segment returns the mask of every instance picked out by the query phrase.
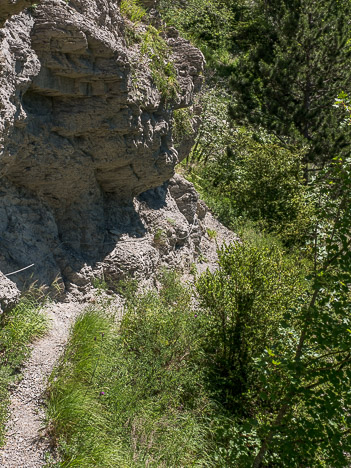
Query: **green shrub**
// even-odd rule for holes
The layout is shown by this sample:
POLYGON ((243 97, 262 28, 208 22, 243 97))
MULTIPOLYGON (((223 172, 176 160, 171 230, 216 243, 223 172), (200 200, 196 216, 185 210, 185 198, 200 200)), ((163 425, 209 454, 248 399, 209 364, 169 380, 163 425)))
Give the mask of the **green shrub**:
POLYGON ((222 403, 232 411, 248 413, 250 405, 250 395, 257 386, 258 377, 254 367, 254 361, 276 336, 280 322, 285 312, 294 305, 304 290, 303 273, 295 258, 285 257, 282 249, 276 244, 265 246, 258 246, 247 242, 223 246, 219 251, 219 269, 212 273, 208 271, 198 279, 197 288, 201 305, 205 308, 206 318, 206 329, 205 352, 210 380, 222 403))
POLYGON ((122 0, 120 7, 121 14, 125 16, 132 21, 132 22, 137 23, 141 21, 146 17, 147 13, 145 9, 141 6, 138 0, 122 0))
POLYGON ((232 21, 233 17, 231 9, 226 6, 224 2, 208 0, 189 0, 185 2, 177 0, 173 1, 167 0, 160 0, 159 7, 163 17, 168 24, 176 27, 184 37, 194 42, 196 46, 200 47, 206 58, 207 62, 218 65, 222 63, 230 62, 229 45, 229 41, 232 34, 232 21))
POLYGON ((228 106, 230 102, 230 96, 225 89, 218 87, 204 87, 203 91, 199 96, 199 103, 203 110, 201 117, 201 123, 198 130, 195 143, 187 162, 196 163, 200 162, 204 164, 216 161, 220 158, 226 155, 226 147, 231 144, 237 133, 231 126, 228 115, 228 106))
POLYGON ((315 188, 319 205, 317 227, 314 231, 313 246, 313 260, 307 280, 310 286, 295 307, 288 309, 280 323, 279 335, 256 361, 262 387, 262 397, 267 401, 265 409, 261 403, 258 429, 261 442, 256 452, 254 466, 287 466, 296 467, 307 466, 343 468, 350 465, 350 417, 345 408, 350 407, 351 401, 350 387, 351 383, 351 348, 350 317, 351 257, 350 253, 351 223, 350 201, 351 197, 351 159, 338 157, 320 173, 315 182, 315 188))
POLYGON ((128 279, 121 280, 116 284, 114 288, 115 292, 123 297, 130 303, 134 302, 133 301, 137 296, 137 292, 139 283, 137 279, 127 278, 128 279))
POLYGON ((199 181, 206 199, 226 224, 232 227, 235 218, 242 217, 254 221, 259 229, 265 230, 279 236, 287 245, 303 243, 306 239, 310 231, 314 212, 308 189, 303 180, 302 155, 283 147, 272 140, 258 142, 254 135, 242 130, 237 136, 226 154, 201 169, 199 181))

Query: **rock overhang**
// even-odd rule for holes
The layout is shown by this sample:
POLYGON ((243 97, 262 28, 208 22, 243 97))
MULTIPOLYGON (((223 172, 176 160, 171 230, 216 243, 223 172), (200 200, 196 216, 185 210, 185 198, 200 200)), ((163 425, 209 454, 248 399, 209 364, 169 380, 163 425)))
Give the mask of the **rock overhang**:
MULTIPOLYGON (((159 186, 174 175, 174 168, 179 158, 172 141, 172 113, 174 109, 190 106, 201 86, 204 61, 202 53, 172 30, 165 28, 161 34, 169 50, 177 75, 178 91, 173 100, 166 101, 155 84, 147 57, 141 55, 139 43, 127 45, 125 30, 131 25, 121 15, 118 3, 112 0, 44 0, 39 4, 9 19, 1 31, 0 80, 0 174, 3 190, 0 196, 0 203, 5 209, 0 226, 6 226, 0 234, 3 245, 0 257, 0 269, 7 270, 27 262, 33 253, 46 252, 44 269, 52 270, 51 278, 73 264, 74 260, 64 260, 66 249, 73 249, 73 256, 86 255, 94 261, 103 254, 98 246, 104 244, 107 230, 115 222, 124 223, 120 216, 116 221, 113 212, 125 206, 130 208, 134 197, 145 191, 159 186), (46 227, 38 225, 45 219, 46 227)), ((139 26, 146 31, 149 25, 139 26)))

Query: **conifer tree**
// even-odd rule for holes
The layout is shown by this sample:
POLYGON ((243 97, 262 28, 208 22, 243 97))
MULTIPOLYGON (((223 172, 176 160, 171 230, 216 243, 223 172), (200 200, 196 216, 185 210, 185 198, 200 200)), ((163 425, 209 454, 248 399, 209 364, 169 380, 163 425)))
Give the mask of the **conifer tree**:
POLYGON ((257 21, 261 23, 261 32, 250 52, 238 59, 232 74, 231 85, 234 92, 234 99, 231 108, 231 115, 236 122, 263 126, 277 135, 284 143, 307 146, 306 162, 323 162, 342 152, 350 143, 349 133, 339 131, 340 118, 333 108, 333 103, 341 91, 349 93, 351 86, 350 47, 350 24, 351 2, 347 0, 273 0, 269 2, 259 0, 256 7, 257 21))

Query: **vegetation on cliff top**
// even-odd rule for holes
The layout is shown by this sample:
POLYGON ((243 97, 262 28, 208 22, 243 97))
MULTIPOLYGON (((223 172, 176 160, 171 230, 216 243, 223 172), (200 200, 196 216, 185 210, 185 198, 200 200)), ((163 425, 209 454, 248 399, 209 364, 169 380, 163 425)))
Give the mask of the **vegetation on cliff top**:
POLYGON ((137 0, 123 0, 120 7, 122 15, 130 20, 130 24, 126 23, 126 38, 128 42, 140 44, 140 55, 147 58, 147 64, 150 69, 152 78, 155 85, 161 94, 165 102, 174 101, 178 97, 179 87, 176 69, 172 59, 172 53, 171 49, 161 34, 162 31, 156 28, 151 24, 141 26, 142 20, 147 24, 148 13, 137 0))

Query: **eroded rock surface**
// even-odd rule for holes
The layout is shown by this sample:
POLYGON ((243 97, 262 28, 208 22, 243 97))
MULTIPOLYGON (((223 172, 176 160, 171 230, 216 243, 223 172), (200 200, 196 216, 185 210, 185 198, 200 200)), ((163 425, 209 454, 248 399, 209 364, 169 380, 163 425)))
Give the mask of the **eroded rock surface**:
POLYGON ((16 286, 16 285, 0 272, 0 315, 15 306, 19 300, 20 296, 20 292, 16 286))
POLYGON ((4 27, 3 26, 7 19, 11 18, 11 16, 19 13, 25 9, 31 7, 32 3, 30 0, 1 0, 0 7, 0 27, 4 27))
MULTIPOLYGON (((177 71, 178 96, 167 103, 154 83, 148 57, 141 53, 140 44, 126 42, 126 30, 131 25, 121 15, 118 2, 111 0, 45 0, 23 11, 28 2, 7 0, 0 7, 0 88, 0 269, 5 273, 35 263, 34 267, 13 278, 21 287, 36 280, 48 284, 57 279, 83 287, 99 271, 116 280, 127 273, 150 274, 162 262, 179 250, 179 259, 189 256, 200 235, 200 229, 197 225, 197 196, 191 186, 177 178, 167 185, 162 185, 174 175, 174 168, 180 157, 173 146, 171 126, 173 109, 190 106, 201 85, 204 61, 201 53, 171 28, 162 34, 170 49, 170 57, 177 71), (160 226, 158 235, 155 230, 161 212, 169 212, 169 226, 160 226), (160 189, 136 197, 156 187, 160 189)), ((155 3, 149 1, 144 4, 151 9, 155 3)))

